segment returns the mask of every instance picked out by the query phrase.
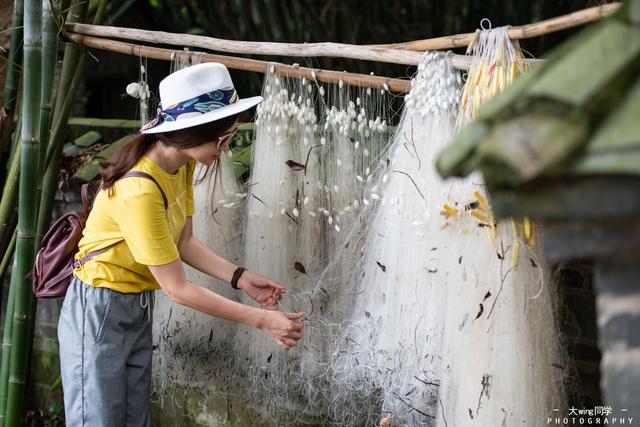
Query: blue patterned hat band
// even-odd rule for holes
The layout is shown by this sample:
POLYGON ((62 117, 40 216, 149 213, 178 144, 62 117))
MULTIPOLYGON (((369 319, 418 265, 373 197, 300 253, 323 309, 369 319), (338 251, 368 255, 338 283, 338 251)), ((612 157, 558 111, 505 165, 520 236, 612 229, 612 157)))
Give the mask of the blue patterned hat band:
POLYGON ((198 116, 227 106, 237 102, 239 98, 235 88, 223 89, 208 92, 185 101, 172 105, 165 109, 159 104, 156 117, 140 129, 143 131, 153 128, 165 122, 173 122, 198 116))

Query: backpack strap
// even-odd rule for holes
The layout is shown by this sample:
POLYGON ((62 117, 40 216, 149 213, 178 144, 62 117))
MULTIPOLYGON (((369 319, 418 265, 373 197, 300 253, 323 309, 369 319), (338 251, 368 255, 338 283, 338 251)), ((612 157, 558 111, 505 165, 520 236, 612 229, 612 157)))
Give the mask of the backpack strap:
MULTIPOLYGON (((162 196, 164 204, 165 210, 168 208, 168 200, 165 193, 160 185, 152 175, 139 171, 129 171, 119 178, 120 179, 131 177, 138 177, 148 179, 154 182, 158 188, 162 196)), ((104 248, 87 253, 86 255, 79 260, 74 260, 74 268, 78 268, 92 258, 106 251, 124 240, 120 240, 104 248)), ((89 184, 84 184, 81 188, 83 204, 83 208, 88 217, 90 209, 88 198, 89 184)))
POLYGON ((98 250, 92 251, 88 253, 83 257, 79 260, 74 260, 74 269, 79 267, 81 266, 92 258, 104 252, 113 247, 124 240, 120 240, 118 241, 98 250))
POLYGON ((120 179, 131 177, 139 177, 148 179, 154 182, 160 191, 164 202, 165 211, 168 207, 168 200, 162 188, 155 178, 149 174, 139 171, 129 171, 123 175, 120 179))
POLYGON ((82 203, 83 207, 83 212, 85 216, 89 216, 88 215, 90 211, 89 192, 90 188, 90 183, 86 183, 82 185, 81 190, 82 203))

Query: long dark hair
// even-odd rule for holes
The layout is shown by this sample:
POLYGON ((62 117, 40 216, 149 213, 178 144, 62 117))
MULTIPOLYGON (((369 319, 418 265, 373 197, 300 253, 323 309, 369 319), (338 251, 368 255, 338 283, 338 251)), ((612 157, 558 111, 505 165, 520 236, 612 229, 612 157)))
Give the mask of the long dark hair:
MULTIPOLYGON (((212 141, 228 129, 238 119, 239 115, 234 115, 214 121, 185 129, 170 132, 153 134, 140 134, 129 142, 120 147, 105 161, 100 163, 100 174, 102 178, 102 189, 108 190, 111 196, 113 184, 136 164, 139 160, 154 144, 158 140, 166 145, 178 148, 190 148, 212 141)), ((216 160, 212 166, 207 168, 203 174, 198 178, 196 183, 202 182, 212 168, 216 175, 214 185, 218 181, 220 172, 219 160, 216 160)))

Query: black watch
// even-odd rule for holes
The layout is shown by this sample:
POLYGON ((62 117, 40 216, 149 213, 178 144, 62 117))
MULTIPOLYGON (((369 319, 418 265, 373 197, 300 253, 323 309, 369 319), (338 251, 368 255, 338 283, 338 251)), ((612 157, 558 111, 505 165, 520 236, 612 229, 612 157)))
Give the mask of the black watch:
POLYGON ((231 284, 232 288, 237 289, 239 289, 238 285, 238 281, 242 275, 247 269, 243 267, 238 267, 234 272, 231 280, 231 284))

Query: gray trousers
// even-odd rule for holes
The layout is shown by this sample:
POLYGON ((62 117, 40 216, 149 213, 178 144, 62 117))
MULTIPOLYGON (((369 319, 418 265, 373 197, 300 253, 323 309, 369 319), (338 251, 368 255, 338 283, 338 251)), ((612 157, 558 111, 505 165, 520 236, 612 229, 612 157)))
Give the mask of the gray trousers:
POLYGON ((151 319, 153 294, 149 291, 138 294, 123 294, 104 288, 96 288, 86 284, 74 276, 66 294, 61 311, 58 327, 61 373, 64 397, 66 425, 70 427, 79 426, 99 427, 104 426, 150 426, 149 406, 152 350, 151 319))

